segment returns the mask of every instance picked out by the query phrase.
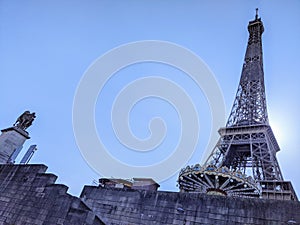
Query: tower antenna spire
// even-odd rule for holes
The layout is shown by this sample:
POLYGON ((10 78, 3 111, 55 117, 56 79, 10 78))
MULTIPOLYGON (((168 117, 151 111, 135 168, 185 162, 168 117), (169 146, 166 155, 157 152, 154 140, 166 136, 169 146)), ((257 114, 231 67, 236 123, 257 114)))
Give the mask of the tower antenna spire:
POLYGON ((255 18, 257 21, 258 17, 258 8, 256 8, 256 14, 255 18))

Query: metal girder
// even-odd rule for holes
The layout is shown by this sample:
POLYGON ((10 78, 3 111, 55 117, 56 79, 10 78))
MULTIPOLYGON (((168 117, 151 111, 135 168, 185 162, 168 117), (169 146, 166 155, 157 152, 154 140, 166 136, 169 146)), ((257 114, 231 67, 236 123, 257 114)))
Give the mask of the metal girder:
POLYGON ((259 126, 255 126, 242 128, 243 127, 227 130, 226 128, 220 133, 224 136, 221 136, 213 151, 205 164, 212 164, 218 166, 218 167, 225 166, 234 171, 239 170, 244 172, 245 174, 253 176, 254 179, 259 180, 283 180, 283 178, 276 157, 276 153, 279 149, 274 148, 278 146, 277 142, 272 143, 277 140, 269 136, 274 133, 269 131, 271 127, 267 125, 263 125, 259 126))

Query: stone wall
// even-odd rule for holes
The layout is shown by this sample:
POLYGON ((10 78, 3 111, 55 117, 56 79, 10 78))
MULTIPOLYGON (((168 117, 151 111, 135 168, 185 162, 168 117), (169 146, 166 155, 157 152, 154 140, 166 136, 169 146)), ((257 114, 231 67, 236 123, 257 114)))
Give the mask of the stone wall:
POLYGON ((233 225, 237 224, 250 225, 267 225, 300 224, 300 202, 257 199, 236 198, 208 195, 197 193, 184 193, 140 190, 126 190, 115 188, 107 188, 91 186, 85 186, 79 198, 68 194, 66 185, 55 184, 57 176, 45 173, 47 168, 43 165, 0 165, 0 225, 53 225, 57 224, 72 225, 143 225, 163 224, 168 225, 174 224, 187 225, 198 224, 221 225, 233 225))
POLYGON ((153 191, 125 190, 114 188, 105 188, 90 186, 85 186, 81 194, 81 199, 100 216, 102 220, 105 224, 124 225, 134 224, 139 225, 143 224, 147 225, 158 224, 177 224, 186 225, 199 224, 222 225, 233 225, 237 224, 250 225, 275 225, 290 224, 299 224, 300 220, 300 203, 293 201, 284 201, 256 199, 236 198, 208 195, 197 193, 184 193, 153 191), (293 221, 299 223, 292 223, 293 221))
POLYGON ((56 224, 73 225, 85 225, 98 225, 105 224, 78 198, 67 193, 68 186, 57 184, 55 184, 57 176, 45 173, 48 168, 44 165, 0 165, 0 225, 52 225, 56 224))

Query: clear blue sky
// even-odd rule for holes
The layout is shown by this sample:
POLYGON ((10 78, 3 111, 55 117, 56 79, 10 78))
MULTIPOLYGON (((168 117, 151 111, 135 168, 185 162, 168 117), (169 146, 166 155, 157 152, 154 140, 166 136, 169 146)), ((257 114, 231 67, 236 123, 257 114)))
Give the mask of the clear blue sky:
MULTIPOLYGON (((160 40, 172 42, 188 48, 204 60, 214 74, 222 90, 227 111, 226 119, 231 108, 239 80, 248 37, 247 25, 254 17, 257 6, 265 28, 263 36, 264 66, 268 107, 270 122, 281 148, 277 156, 285 179, 292 180, 295 189, 300 195, 300 179, 297 166, 300 158, 299 141, 300 125, 299 120, 300 102, 299 74, 300 30, 300 1, 286 1, 217 1, 137 0, 51 1, 22 1, 0 0, 0 105, 0 128, 6 128, 12 125, 20 114, 27 109, 36 112, 37 118, 29 129, 31 139, 25 143, 24 151, 32 144, 38 144, 38 150, 30 163, 44 163, 49 167, 48 171, 59 176, 58 182, 68 185, 72 194, 79 194, 83 186, 101 177, 89 167, 81 155, 74 138, 72 122, 72 109, 74 96, 81 77, 94 60, 113 48, 129 42, 145 40, 160 40)), ((132 127, 134 133, 143 137, 148 135, 142 124, 147 124, 151 116, 161 114, 167 124, 175 126, 167 131, 176 130, 180 124, 177 120, 176 112, 165 103, 150 98, 148 107, 145 101, 132 111, 132 127), (152 109, 156 113, 148 113, 152 109)), ((204 95, 185 79, 173 79, 191 95, 199 114, 199 122, 201 127, 200 142, 189 164, 198 163, 204 151, 211 127, 208 122, 210 114, 204 95)), ((104 112, 114 99, 115 87, 123 88, 116 75, 98 100, 96 107, 96 121, 99 134, 106 135, 106 144, 113 154, 119 154, 116 150, 119 145, 104 126, 110 126, 104 112)), ((176 70, 158 65, 137 65, 128 68, 122 73, 146 76, 162 73, 171 80, 176 70)), ((161 190, 176 190, 176 175, 161 184, 161 190)), ((125 153, 124 160, 137 165, 144 165, 133 152, 125 153)), ((177 141, 178 133, 173 132, 167 135, 171 147, 177 141)), ((156 158, 151 157, 147 163, 154 163, 156 158)))

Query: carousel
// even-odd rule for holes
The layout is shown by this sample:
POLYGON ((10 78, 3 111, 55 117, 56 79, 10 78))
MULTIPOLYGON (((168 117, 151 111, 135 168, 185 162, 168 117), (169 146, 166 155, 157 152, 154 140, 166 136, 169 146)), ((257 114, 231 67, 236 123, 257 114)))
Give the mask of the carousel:
POLYGON ((226 167, 222 167, 218 168, 213 165, 208 165, 201 167, 200 164, 197 164, 193 166, 188 166, 184 168, 180 171, 178 182, 179 187, 181 192, 194 192, 226 196, 234 196, 250 198, 259 198, 261 191, 259 184, 255 182, 251 176, 247 176, 239 171, 231 171, 226 167))

